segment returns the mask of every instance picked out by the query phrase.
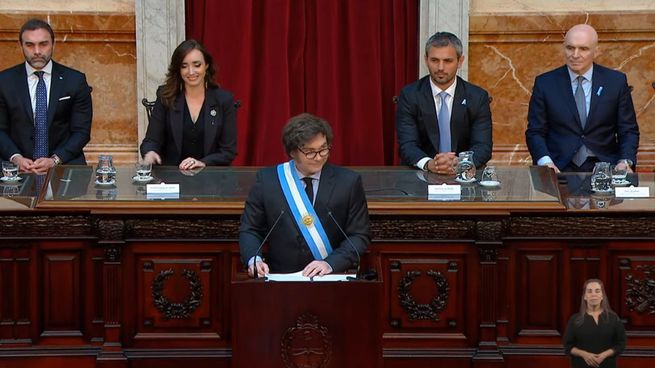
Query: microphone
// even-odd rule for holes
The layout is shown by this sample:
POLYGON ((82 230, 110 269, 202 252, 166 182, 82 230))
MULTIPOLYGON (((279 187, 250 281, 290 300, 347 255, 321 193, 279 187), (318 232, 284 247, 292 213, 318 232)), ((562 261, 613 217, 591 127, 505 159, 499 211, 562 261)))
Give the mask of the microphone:
POLYGON ((254 257, 253 268, 254 279, 258 279, 257 261, 257 257, 263 246, 268 239, 274 229, 285 212, 283 208, 280 212, 280 213, 271 227, 267 233, 265 237, 261 242, 255 253, 254 257))
MULTIPOLYGON (((328 215, 332 220, 335 224, 339 230, 344 236, 350 246, 355 252, 357 256, 357 262, 356 275, 354 279, 357 279, 359 275, 360 271, 360 266, 361 260, 360 255, 357 249, 354 245, 350 238, 345 232, 334 217, 331 210, 329 208, 328 211, 328 215)), ((349 280, 353 279, 354 278, 350 277, 349 280)))

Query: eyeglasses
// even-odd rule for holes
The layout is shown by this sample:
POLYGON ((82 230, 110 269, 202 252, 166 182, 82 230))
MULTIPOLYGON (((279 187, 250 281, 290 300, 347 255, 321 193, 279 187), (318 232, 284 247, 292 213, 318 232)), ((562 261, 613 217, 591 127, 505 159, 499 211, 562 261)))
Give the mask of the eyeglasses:
POLYGON ((328 148, 324 148, 318 151, 304 151, 302 148, 298 147, 298 151, 299 151, 305 155, 307 159, 313 160, 314 159, 318 156, 322 158, 326 157, 329 153, 331 149, 331 146, 326 147, 328 148))

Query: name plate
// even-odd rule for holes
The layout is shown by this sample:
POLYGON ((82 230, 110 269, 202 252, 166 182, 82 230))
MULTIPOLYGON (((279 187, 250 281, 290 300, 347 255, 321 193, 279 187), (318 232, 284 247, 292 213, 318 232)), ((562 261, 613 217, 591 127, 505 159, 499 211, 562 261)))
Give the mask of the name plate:
POLYGON ((158 184, 146 184, 146 199, 179 199, 179 195, 180 191, 179 184, 171 184, 162 183, 158 184))
POLYGON ((649 187, 635 187, 632 186, 628 187, 615 187, 615 197, 620 198, 645 198, 650 197, 649 192, 649 187))
POLYGON ((461 185, 448 185, 444 183, 440 185, 428 185, 428 200, 437 200, 442 201, 457 200, 461 200, 461 185))

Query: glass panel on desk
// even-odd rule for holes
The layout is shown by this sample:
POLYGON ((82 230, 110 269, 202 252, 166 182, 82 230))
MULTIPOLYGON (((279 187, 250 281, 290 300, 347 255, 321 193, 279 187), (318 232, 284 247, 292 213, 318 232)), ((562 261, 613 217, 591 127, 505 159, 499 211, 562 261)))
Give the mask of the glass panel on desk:
POLYGON ((568 210, 579 211, 595 210, 624 211, 651 211, 655 206, 655 174, 651 173, 639 173, 627 174, 626 180, 630 183, 621 183, 622 186, 646 187, 649 188, 649 198, 616 198, 615 191, 606 193, 594 192, 591 189, 591 173, 561 173, 558 177, 563 202, 568 210))
POLYGON ((479 180, 484 170, 478 170, 476 181, 471 183, 460 183, 456 181, 454 176, 440 175, 403 167, 357 168, 362 177, 368 201, 427 201, 427 185, 439 185, 444 184, 461 185, 462 190, 461 201, 480 202, 558 202, 559 198, 556 177, 549 169, 540 167, 496 167, 497 175, 501 184, 496 186, 482 186, 479 180))
MULTIPOLYGON (((260 168, 250 167, 209 167, 194 173, 181 171, 176 167, 153 167, 152 173, 153 179, 146 183, 132 180, 136 174, 134 166, 117 167, 116 182, 111 185, 96 184, 94 167, 88 166, 60 166, 55 168, 51 180, 53 197, 46 197, 46 201, 96 201, 100 200, 139 201, 148 200, 146 193, 146 184, 156 183, 180 184, 180 192, 179 199, 172 199, 183 201, 244 201, 254 183, 256 171, 260 168)), ((478 181, 468 184, 462 184, 462 201, 483 202, 559 202, 559 196, 556 177, 549 169, 537 167, 496 167, 500 185, 493 187, 484 187, 479 184, 479 178, 482 174, 482 170, 478 171, 478 181)), ((352 169, 361 174, 368 201, 385 202, 427 202, 427 188, 429 184, 458 184, 452 176, 437 175, 405 167, 361 167, 352 169)))
POLYGON ((149 199, 146 195, 146 185, 159 183, 180 184, 179 200, 186 201, 201 200, 205 201, 236 200, 245 200, 250 189, 254 183, 257 168, 242 168, 208 167, 198 171, 182 171, 175 167, 167 167, 157 166, 152 169, 152 180, 148 182, 133 180, 136 174, 134 165, 124 167, 118 165, 115 184, 110 185, 96 184, 95 169, 90 166, 65 166, 57 167, 52 176, 51 183, 53 190, 53 197, 45 199, 54 201, 71 200, 91 201, 98 200, 138 201, 149 199))
POLYGON ((21 210, 33 208, 37 202, 38 194, 35 183, 36 183, 35 174, 29 173, 20 173, 19 175, 20 179, 15 181, 0 181, 0 211, 17 210, 21 210))

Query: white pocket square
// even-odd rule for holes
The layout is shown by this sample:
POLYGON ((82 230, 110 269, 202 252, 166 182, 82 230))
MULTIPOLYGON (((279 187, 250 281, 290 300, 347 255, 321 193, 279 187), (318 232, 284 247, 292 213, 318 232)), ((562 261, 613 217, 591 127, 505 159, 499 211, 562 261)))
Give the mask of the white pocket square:
POLYGON ((71 99, 71 98, 70 94, 69 96, 65 96, 58 99, 58 101, 61 101, 71 99))

